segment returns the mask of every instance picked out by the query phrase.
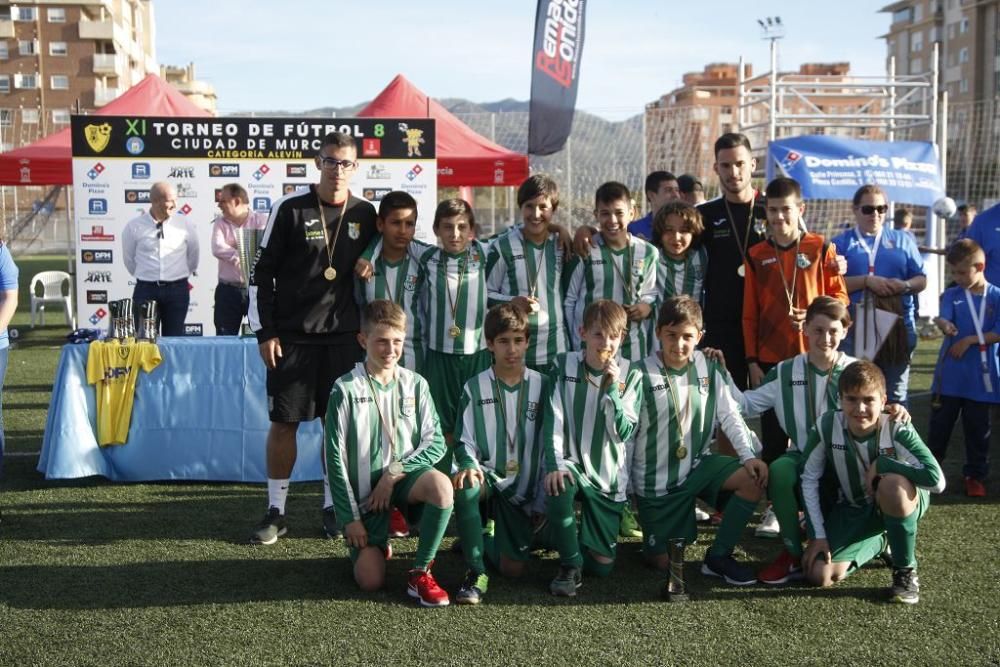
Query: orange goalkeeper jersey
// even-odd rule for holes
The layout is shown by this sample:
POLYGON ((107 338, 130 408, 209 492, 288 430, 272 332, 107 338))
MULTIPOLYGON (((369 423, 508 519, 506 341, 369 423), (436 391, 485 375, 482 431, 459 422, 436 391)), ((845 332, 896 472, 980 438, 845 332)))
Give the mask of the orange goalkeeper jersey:
POLYGON ((797 252, 794 244, 787 248, 778 247, 772 239, 752 246, 748 251, 746 275, 744 284, 743 333, 747 360, 773 364, 807 351, 803 333, 793 330, 789 316, 790 306, 785 285, 793 292, 793 305, 804 310, 816 296, 828 295, 848 304, 848 296, 845 283, 836 265, 836 249, 819 234, 803 233, 797 252))

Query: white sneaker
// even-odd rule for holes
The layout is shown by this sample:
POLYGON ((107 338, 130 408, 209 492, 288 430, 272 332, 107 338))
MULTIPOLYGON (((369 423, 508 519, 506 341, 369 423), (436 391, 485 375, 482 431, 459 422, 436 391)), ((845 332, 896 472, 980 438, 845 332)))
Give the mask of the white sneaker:
POLYGON ((710 514, 699 507, 695 506, 694 513, 696 522, 700 523, 704 523, 710 521, 710 514))
POLYGON ((755 536, 767 538, 775 538, 779 536, 779 524, 771 506, 768 507, 755 531, 755 536))

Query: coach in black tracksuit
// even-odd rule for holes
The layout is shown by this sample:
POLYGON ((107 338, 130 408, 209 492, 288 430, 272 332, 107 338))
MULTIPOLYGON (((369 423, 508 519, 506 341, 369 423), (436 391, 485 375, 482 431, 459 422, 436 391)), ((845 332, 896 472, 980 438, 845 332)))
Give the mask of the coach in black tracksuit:
MULTIPOLYGON (((280 199, 272 210, 250 281, 248 319, 255 332, 267 371, 268 408, 271 425, 267 440, 268 511, 250 537, 252 544, 271 544, 286 532, 285 501, 297 451, 297 424, 323 417, 333 383, 364 357, 357 340, 361 320, 353 294, 354 264, 376 233, 376 212, 369 202, 349 195, 349 182, 357 167, 357 149, 352 136, 333 132, 325 137, 316 160, 321 173, 319 184, 280 199)), ((328 488, 325 489, 323 529, 332 536, 337 530, 328 488)))

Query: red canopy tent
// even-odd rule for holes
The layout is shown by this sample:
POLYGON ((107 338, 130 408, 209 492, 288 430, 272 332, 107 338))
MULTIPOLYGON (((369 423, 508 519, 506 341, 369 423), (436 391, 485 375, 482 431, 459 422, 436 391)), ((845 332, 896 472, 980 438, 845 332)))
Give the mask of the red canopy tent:
POLYGON ((436 148, 439 186, 518 186, 529 176, 528 157, 502 147, 476 133, 446 109, 417 88, 402 75, 397 75, 383 91, 359 113, 359 117, 430 117, 436 119, 436 148))
MULTIPOLYGON (((67 185, 72 183, 72 164, 71 131, 67 128, 28 145, 0 154, 0 185, 67 185)), ((140 82, 106 105, 94 112, 94 116, 189 116, 202 117, 212 115, 197 106, 176 89, 154 74, 149 74, 140 82)))

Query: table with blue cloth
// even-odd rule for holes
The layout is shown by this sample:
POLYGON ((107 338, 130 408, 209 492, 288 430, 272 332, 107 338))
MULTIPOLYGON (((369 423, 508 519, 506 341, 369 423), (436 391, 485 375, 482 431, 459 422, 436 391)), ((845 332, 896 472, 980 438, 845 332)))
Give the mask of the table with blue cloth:
MULTIPOLYGON (((89 344, 64 346, 57 369, 38 468, 49 479, 78 478, 99 475, 115 481, 190 480, 261 482, 266 480, 266 438, 269 427, 264 367, 255 339, 231 337, 176 337, 157 340, 163 362, 150 373, 139 372, 127 444, 99 447, 96 436, 96 408, 95 387, 86 383, 86 367, 89 344)), ((320 419, 299 425, 298 454, 293 481, 321 480, 322 425, 320 419)))

